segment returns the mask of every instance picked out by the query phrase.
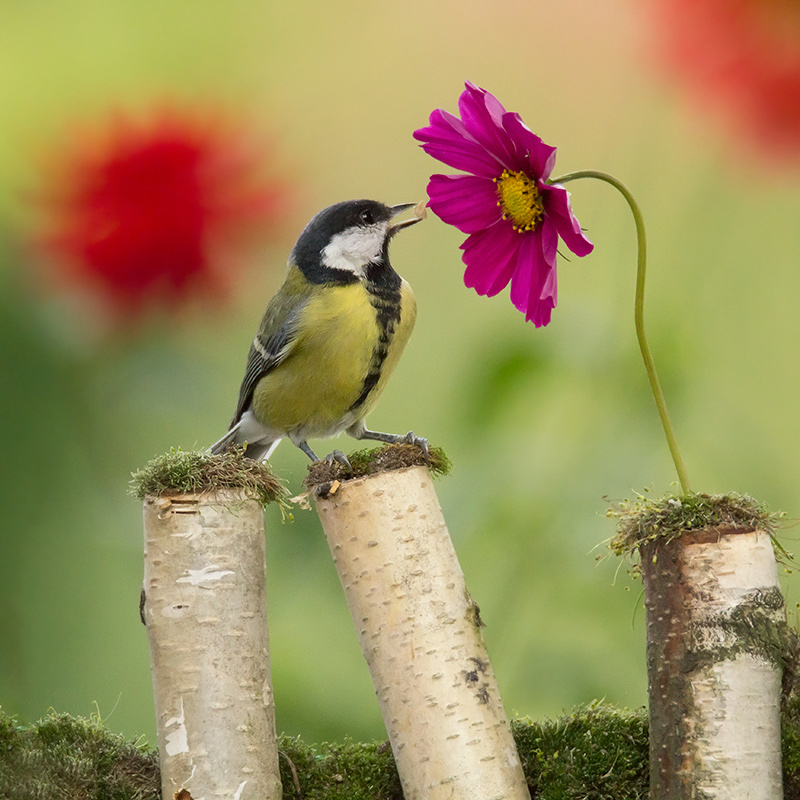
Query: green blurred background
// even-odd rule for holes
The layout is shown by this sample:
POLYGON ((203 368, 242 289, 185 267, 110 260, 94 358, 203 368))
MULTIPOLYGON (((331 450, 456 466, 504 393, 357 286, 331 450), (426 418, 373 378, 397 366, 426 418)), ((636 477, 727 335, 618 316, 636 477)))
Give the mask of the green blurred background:
MULTIPOLYGON (((466 78, 490 90, 560 152, 555 174, 589 167, 614 173, 633 189, 646 215, 651 256, 645 323, 694 489, 747 492, 797 518, 800 465, 798 403, 799 175, 738 148, 726 130, 683 101, 679 88, 648 59, 653 31, 639 2, 517 0, 291 3, 234 0, 0 3, 0 345, 1 705, 27 723, 52 709, 86 715, 96 711, 113 730, 155 739, 147 641, 137 610, 142 570, 141 505, 126 494, 130 473, 170 447, 204 447, 223 433, 233 410, 249 341, 295 237, 312 213, 334 201, 366 195, 390 203, 422 200, 428 175, 444 168, 424 155, 410 136, 436 106, 453 110, 466 78), (67 121, 146 106, 158 98, 226 103, 251 115, 294 188, 283 234, 251 264, 233 299, 221 308, 153 321, 136 335, 98 344, 60 304, 27 288, 25 239, 37 222, 27 199, 38 183, 37 153, 57 141, 67 121)), ((640 585, 628 576, 628 564, 606 554, 608 503, 648 488, 657 494, 678 487, 636 347, 632 323, 635 243, 629 210, 608 185, 571 183, 573 206, 597 248, 587 259, 559 260, 559 305, 548 328, 536 331, 502 295, 489 301, 463 288, 458 233, 433 217, 394 242, 393 263, 414 287, 420 308, 416 332, 371 422, 378 429, 404 432, 410 428, 446 449, 456 467, 437 489, 471 591, 481 608, 487 643, 508 712, 542 718, 595 699, 635 708, 647 699, 640 585)), ((314 513, 297 511, 293 524, 267 510, 269 616, 278 729, 314 741, 384 736, 380 714, 325 540, 314 513)), ((284 442, 272 460, 276 470, 299 492, 306 458, 284 442)), ((782 579, 792 611, 800 593, 800 579, 787 572, 782 579)), ((782 539, 792 551, 798 530, 789 526, 782 539)))

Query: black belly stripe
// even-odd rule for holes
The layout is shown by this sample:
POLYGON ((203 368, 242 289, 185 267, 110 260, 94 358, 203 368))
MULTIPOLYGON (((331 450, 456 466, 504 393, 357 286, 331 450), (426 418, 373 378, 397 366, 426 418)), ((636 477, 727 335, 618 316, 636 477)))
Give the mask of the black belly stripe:
POLYGON ((379 339, 373 351, 367 374, 358 397, 348 410, 352 411, 357 409, 364 404, 380 379, 384 362, 388 354, 391 341, 400 318, 401 298, 400 286, 394 287, 376 285, 369 281, 365 286, 370 294, 370 301, 376 312, 376 318, 379 328, 379 339))

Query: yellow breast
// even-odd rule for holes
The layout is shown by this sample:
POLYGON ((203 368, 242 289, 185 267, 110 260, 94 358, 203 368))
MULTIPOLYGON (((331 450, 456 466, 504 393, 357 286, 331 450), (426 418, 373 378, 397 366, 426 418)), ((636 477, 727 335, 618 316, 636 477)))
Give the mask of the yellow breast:
POLYGON ((341 430, 341 422, 359 395, 380 333, 374 309, 364 286, 358 283, 345 286, 327 287, 312 297, 305 306, 295 342, 289 356, 263 379, 255 394, 253 409, 258 419, 267 426, 287 433, 302 430, 305 437, 328 436, 341 430))

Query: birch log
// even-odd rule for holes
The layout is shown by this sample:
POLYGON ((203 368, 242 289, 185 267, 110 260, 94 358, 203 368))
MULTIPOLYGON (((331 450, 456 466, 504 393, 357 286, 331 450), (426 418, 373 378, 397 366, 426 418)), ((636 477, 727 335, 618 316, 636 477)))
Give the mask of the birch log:
POLYGON ((786 623, 784 601, 778 583, 776 562, 770 537, 758 529, 696 530, 670 542, 654 540, 641 547, 647 624, 647 655, 649 687, 651 799, 782 800, 780 717, 781 661, 786 623))
POLYGON ((210 494, 163 497, 147 496, 144 501, 145 563, 145 618, 151 653, 163 800, 179 797, 195 800, 277 800, 281 795, 266 619, 264 514, 262 506, 235 489, 210 494))
POLYGON ((401 780, 405 800, 528 800, 529 792, 481 633, 478 607, 470 597, 427 468, 413 466, 342 483, 324 484, 314 492, 317 509, 338 571, 375 688, 401 780))

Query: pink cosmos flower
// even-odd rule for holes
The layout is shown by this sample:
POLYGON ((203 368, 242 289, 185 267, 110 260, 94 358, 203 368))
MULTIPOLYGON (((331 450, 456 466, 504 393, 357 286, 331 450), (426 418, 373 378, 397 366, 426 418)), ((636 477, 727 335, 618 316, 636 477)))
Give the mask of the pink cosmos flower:
POLYGON ((538 327, 547 325, 557 301, 556 259, 559 236, 572 253, 583 257, 594 249, 571 210, 568 191, 562 186, 548 183, 555 162, 556 148, 545 144, 526 126, 518 114, 507 111, 493 95, 468 81, 458 101, 461 119, 439 108, 430 114, 430 126, 413 132, 425 152, 451 167, 471 174, 461 175, 433 175, 428 185, 429 206, 443 221, 470 235, 461 246, 466 270, 463 282, 481 295, 494 296, 510 283, 512 304, 538 327))

